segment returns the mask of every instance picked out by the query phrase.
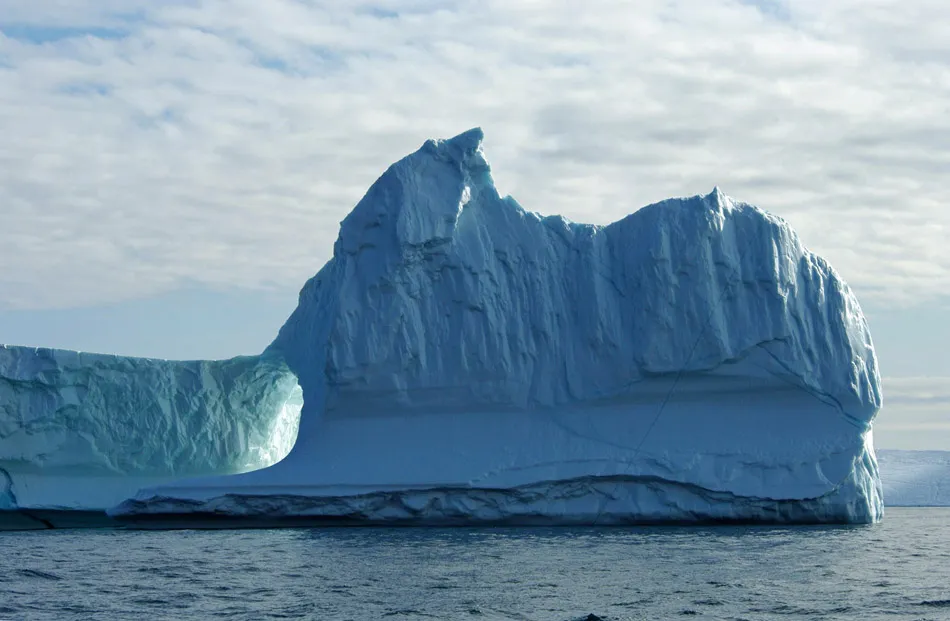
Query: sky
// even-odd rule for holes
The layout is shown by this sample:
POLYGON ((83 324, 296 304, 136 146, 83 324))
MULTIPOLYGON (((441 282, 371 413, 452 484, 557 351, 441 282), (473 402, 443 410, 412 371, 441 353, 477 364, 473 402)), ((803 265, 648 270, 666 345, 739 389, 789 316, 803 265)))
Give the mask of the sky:
POLYGON ((664 197, 706 194, 715 186, 788 220, 811 249, 828 259, 854 289, 868 317, 884 378, 885 406, 874 427, 877 447, 950 450, 950 222, 946 187, 950 162, 950 5, 943 0, 679 0, 607 1, 396 0, 322 2, 298 0, 4 0, 0 13, 0 342, 172 358, 219 358, 262 350, 294 307, 299 287, 329 259, 340 221, 387 166, 433 137, 448 137, 480 125, 497 186, 530 210, 603 225, 664 197))

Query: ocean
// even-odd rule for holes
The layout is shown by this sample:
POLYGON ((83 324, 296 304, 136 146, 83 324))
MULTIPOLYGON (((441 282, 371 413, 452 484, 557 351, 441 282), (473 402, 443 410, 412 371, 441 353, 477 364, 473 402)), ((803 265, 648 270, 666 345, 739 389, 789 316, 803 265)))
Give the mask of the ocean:
POLYGON ((145 619, 399 619, 513 619, 565 621, 579 619, 835 619, 950 620, 950 508, 888 508, 884 522, 870 526, 791 527, 745 526, 557 528, 323 528, 267 530, 56 530, 0 533, 0 620, 145 619))

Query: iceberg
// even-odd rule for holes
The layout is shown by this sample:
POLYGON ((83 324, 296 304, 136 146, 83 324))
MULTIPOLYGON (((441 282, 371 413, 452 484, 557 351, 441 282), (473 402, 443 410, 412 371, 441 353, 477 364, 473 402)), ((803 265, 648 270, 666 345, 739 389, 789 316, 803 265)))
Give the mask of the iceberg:
POLYGON ((528 212, 512 198, 498 194, 482 149, 483 132, 476 128, 449 140, 430 141, 386 170, 342 223, 332 258, 302 289, 297 307, 261 358, 285 365, 303 390, 298 439, 284 459, 268 467, 239 474, 200 476, 147 487, 109 511, 112 517, 134 523, 180 520, 394 524, 617 524, 650 522, 735 521, 868 523, 882 517, 882 488, 873 446, 872 422, 882 403, 879 372, 867 324, 853 292, 826 261, 810 252, 784 220, 721 193, 658 202, 604 227, 528 212))
POLYGON ((0 346, 0 510, 104 511, 144 487, 189 476, 237 473, 269 466, 286 456, 295 440, 303 397, 295 377, 281 360, 263 356, 217 361, 170 361, 84 353, 52 349, 0 346))
POLYGON ((879 460, 884 494, 887 506, 950 506, 950 451, 880 450, 879 460))

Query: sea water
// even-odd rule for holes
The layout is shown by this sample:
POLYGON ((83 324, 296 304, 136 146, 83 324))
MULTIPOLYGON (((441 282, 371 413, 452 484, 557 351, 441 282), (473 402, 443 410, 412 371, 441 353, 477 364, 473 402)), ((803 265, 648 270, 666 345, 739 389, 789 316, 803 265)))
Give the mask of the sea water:
POLYGON ((776 527, 754 526, 567 528, 339 528, 209 531, 62 530, 0 533, 0 619, 420 619, 518 619, 541 620, 606 619, 950 619, 950 509, 888 509, 883 523, 870 526, 832 527, 776 527))

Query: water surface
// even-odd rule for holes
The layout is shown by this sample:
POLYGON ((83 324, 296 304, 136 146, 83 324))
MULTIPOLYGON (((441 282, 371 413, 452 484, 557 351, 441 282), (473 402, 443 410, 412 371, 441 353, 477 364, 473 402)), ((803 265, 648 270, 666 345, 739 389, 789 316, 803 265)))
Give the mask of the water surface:
POLYGON ((407 528, 335 528, 291 530, 183 531, 61 530, 0 533, 0 619, 356 619, 494 619, 573 620, 593 614, 605 619, 950 619, 950 509, 889 508, 884 522, 870 527, 659 527, 441 529, 407 528))

